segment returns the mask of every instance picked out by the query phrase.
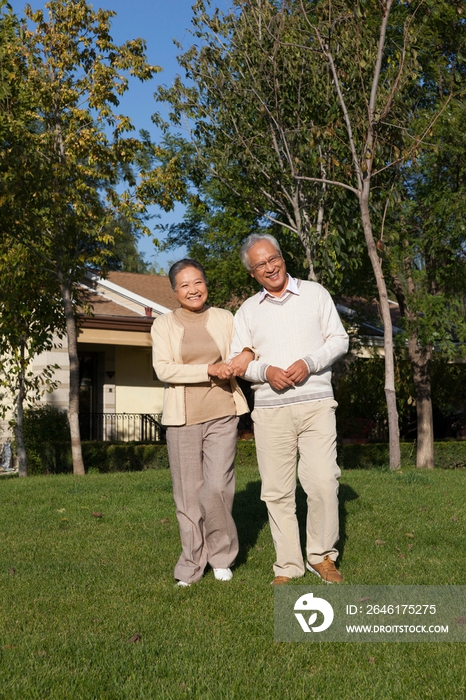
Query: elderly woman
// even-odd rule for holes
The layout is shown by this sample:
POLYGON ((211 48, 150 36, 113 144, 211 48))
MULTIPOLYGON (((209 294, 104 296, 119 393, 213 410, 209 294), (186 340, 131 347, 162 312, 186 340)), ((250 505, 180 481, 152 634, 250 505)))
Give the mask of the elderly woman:
POLYGON ((208 563, 212 567, 216 580, 227 581, 233 577, 231 569, 238 552, 238 540, 232 510, 235 487, 234 467, 238 416, 250 410, 234 376, 243 374, 253 354, 246 349, 231 365, 226 364, 233 332, 233 317, 229 311, 210 307, 206 304, 208 295, 204 271, 199 262, 184 258, 170 267, 169 279, 181 308, 159 317, 152 326, 153 362, 157 376, 165 383, 162 423, 166 426, 167 446, 182 547, 182 553, 173 572, 179 586, 187 586, 200 580, 208 563))

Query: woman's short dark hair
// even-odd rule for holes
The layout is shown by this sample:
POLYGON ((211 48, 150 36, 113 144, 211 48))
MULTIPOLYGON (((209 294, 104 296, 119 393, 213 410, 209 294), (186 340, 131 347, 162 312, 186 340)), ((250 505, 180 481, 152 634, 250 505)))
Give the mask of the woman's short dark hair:
POLYGON ((200 263, 195 260, 187 258, 185 258, 179 261, 178 261, 171 266, 168 273, 169 278, 172 289, 175 290, 176 284, 176 277, 179 272, 186 268, 191 267, 195 268, 201 273, 206 283, 206 277, 205 272, 203 267, 200 263))

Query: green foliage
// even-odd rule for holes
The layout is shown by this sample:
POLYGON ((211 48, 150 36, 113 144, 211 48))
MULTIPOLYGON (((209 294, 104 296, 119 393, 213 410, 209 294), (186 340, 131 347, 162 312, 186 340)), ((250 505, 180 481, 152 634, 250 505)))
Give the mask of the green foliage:
MULTIPOLYGON (((387 212, 386 240, 388 245, 383 253, 393 280, 392 285, 400 304, 407 335, 416 337, 420 347, 433 347, 448 359, 463 352, 466 338, 465 298, 466 282, 466 140, 465 135, 466 121, 462 104, 454 99, 437 121, 430 137, 434 145, 432 149, 423 153, 419 158, 400 169, 396 196, 387 212)), ((463 90, 466 85, 466 67, 462 67, 463 90)))
POLYGON ((46 4, 48 18, 40 11, 25 10, 28 23, 17 23, 16 35, 6 48, 18 89, 17 100, 2 104, 0 133, 5 135, 0 143, 4 195, 1 202, 3 227, 20 240, 27 241, 31 248, 56 275, 62 275, 68 283, 78 281, 87 264, 100 265, 111 250, 117 230, 111 232, 109 226, 122 215, 133 227, 144 229, 145 205, 156 198, 155 188, 148 194, 147 158, 153 157, 154 148, 144 135, 141 139, 125 135, 134 128, 128 118, 117 112, 119 98, 128 88, 129 74, 143 81, 150 79, 159 68, 147 64, 143 39, 136 39, 117 47, 109 36, 112 11, 94 9, 84 0, 52 0, 46 4), (116 191, 120 182, 125 183, 126 191, 116 191), (5 221, 3 212, 10 214, 5 221))
POLYGON ((466 432, 466 364, 462 362, 456 363, 447 363, 439 361, 434 361, 431 368, 432 382, 432 389, 434 400, 434 407, 438 417, 444 421, 449 421, 455 431, 461 431, 466 432))
MULTIPOLYGON (((72 465, 70 444, 66 437, 66 427, 58 414, 67 417, 64 413, 56 410, 43 412, 38 408, 26 413, 26 431, 28 462, 28 471, 30 475, 72 473, 72 465), (62 440, 55 440, 51 430, 54 424, 62 440), (39 430, 44 426, 43 438, 31 433, 33 429, 39 430)), ((166 445, 160 444, 113 443, 93 441, 82 443, 84 461, 87 474, 104 474, 169 468, 168 455, 166 445)), ((387 443, 370 443, 368 444, 338 444, 338 464, 343 469, 388 469, 389 459, 387 443)), ((466 469, 466 441, 447 440, 435 443, 434 449, 435 459, 435 467, 441 469, 466 469)), ((240 470, 252 464, 257 465, 255 444, 254 440, 242 441, 237 442, 235 469, 240 470)), ((415 442, 401 442, 402 467, 415 467, 415 442)))
POLYGON ((114 242, 105 264, 105 270, 115 270, 127 272, 142 273, 149 273, 149 264, 145 261, 144 255, 138 250, 137 243, 139 236, 139 232, 134 230, 130 223, 125 219, 121 218, 109 225, 108 232, 112 237, 114 242))
POLYGON ((303 260, 302 247, 297 237, 277 224, 273 225, 265 220, 255 216, 233 196, 229 190, 213 179, 199 186, 199 196, 192 197, 189 203, 182 223, 172 225, 164 232, 168 234, 161 248, 165 250, 183 245, 187 247, 189 256, 199 261, 206 271, 209 290, 209 304, 235 309, 248 296, 257 292, 257 284, 241 263, 239 253, 242 242, 250 233, 269 233, 275 236, 282 248, 289 272, 294 276, 306 278, 308 273, 303 260))
MULTIPOLYGON (((86 473, 110 473, 124 471, 139 471, 147 469, 163 469, 168 468, 168 458, 166 445, 160 444, 149 444, 115 443, 95 441, 83 441, 82 446, 83 459, 86 469, 86 473)), ((45 440, 31 438, 27 443, 27 450, 29 469, 29 474, 44 474, 71 473, 72 469, 71 447, 69 440, 61 431, 61 438, 56 440, 51 436, 45 440)))
MULTIPOLYGON (((357 203, 344 188, 330 192, 329 187, 314 183, 309 176, 333 178, 337 161, 334 155, 335 145, 320 147, 329 134, 328 69, 303 47, 309 38, 309 29, 297 5, 279 13, 274 2, 262 2, 259 6, 238 0, 229 14, 215 10, 211 15, 205 2, 196 2, 193 32, 196 44, 178 58, 190 82, 185 84, 178 78, 171 89, 159 88, 158 98, 171 104, 170 118, 175 125, 182 124, 186 115, 192 121, 191 144, 171 138, 170 146, 174 154, 188 164, 188 178, 201 192, 202 202, 207 208, 197 207, 196 217, 209 229, 212 206, 231 220, 231 215, 245 213, 251 222, 244 233, 248 234, 253 220, 280 228, 285 251, 295 248, 294 242, 286 246, 287 235, 297 240, 300 250, 300 267, 306 266, 306 275, 335 288, 340 284, 346 268, 358 267, 358 255, 361 249, 356 213, 357 203)), ((225 225, 220 237, 226 241, 228 234, 225 225)), ((193 223, 193 211, 188 213, 188 226, 193 223)), ((214 225, 211 236, 220 228, 214 225)))
POLYGON ((158 151, 145 132, 138 138, 130 134, 134 129, 130 119, 118 111, 120 97, 128 90, 130 77, 146 81, 161 69, 149 64, 145 55, 145 42, 140 38, 118 45, 113 42, 110 32, 113 11, 93 8, 86 0, 49 0, 43 10, 34 11, 26 4, 25 18, 20 20, 10 12, 0 18, 1 49, 4 60, 2 77, 8 86, 0 95, 0 241, 7 235, 24 244, 36 257, 31 273, 46 271, 54 278, 55 293, 51 298, 61 299, 65 316, 70 370, 68 417, 74 446, 73 455, 75 473, 83 474, 78 419, 79 381, 75 314, 82 290, 79 284, 88 266, 100 268, 115 251, 115 239, 121 234, 117 222, 126 221, 133 230, 149 234, 147 205, 156 203, 167 210, 173 205, 176 176, 161 179, 154 165, 158 151))
MULTIPOLYGON (((347 438, 366 438, 373 439, 377 434, 377 425, 386 423, 387 415, 384 393, 384 365, 383 358, 375 356, 371 358, 351 358, 336 364, 334 374, 334 383, 335 397, 338 402, 337 425, 340 439, 347 438)), ((466 426, 466 365, 462 363, 447 363, 437 356, 432 363, 431 370, 434 423, 434 434, 437 439, 462 434, 466 426)), ((416 438, 415 425, 416 394, 410 363, 400 352, 396 360, 396 386, 399 403, 399 419, 401 436, 406 439, 416 438)))
POLYGON ((65 412, 51 405, 44 405, 39 407, 35 407, 25 412, 25 422, 24 429, 25 439, 32 445, 46 442, 50 443, 54 441, 60 442, 68 439, 68 431, 67 416, 65 412))
POLYGON ((4 396, 0 413, 4 417, 7 409, 13 406, 18 409, 17 403, 20 399, 28 404, 38 400, 44 393, 56 387, 53 377, 54 366, 49 365, 39 374, 28 369, 33 357, 51 348, 64 333, 64 317, 60 302, 56 295, 53 280, 47 271, 39 269, 33 273, 36 261, 28 247, 7 236, 0 239, 0 275, 4 280, 8 279, 8 284, 2 284, 0 288, 0 386, 8 390, 4 396))
MULTIPOLYGON (((346 444, 338 446, 338 462, 340 467, 345 470, 358 469, 389 469, 389 452, 387 444, 370 443, 372 444, 346 444)), ((466 469, 466 441, 448 441, 434 443, 434 461, 436 469, 466 469)), ((416 462, 415 443, 407 443, 401 442, 401 465, 403 469, 414 467, 416 462)), ((418 471, 414 474, 424 474, 418 471)))
MULTIPOLYGON (((388 416, 384 390, 384 358, 375 355, 369 358, 351 357, 347 361, 339 362, 335 369, 334 379, 335 397, 339 404, 338 413, 338 430, 341 438, 374 438, 377 433, 378 426, 386 424, 388 416)), ((398 401, 398 408, 400 431, 403 437, 413 437, 411 424, 412 416, 414 391, 410 364, 398 355, 395 365, 395 378, 398 401)))
MULTIPOLYGON (((389 451, 388 444, 384 443, 369 443, 367 444, 346 444, 338 446, 338 463, 341 468, 346 470, 351 469, 377 469, 388 470, 389 466, 389 451)), ((401 448, 401 467, 415 466, 415 444, 402 442, 400 446, 401 448)))
POLYGON ((144 446, 136 446, 136 452, 143 450, 142 460, 145 468, 156 469, 164 469, 169 467, 167 449, 159 445, 146 445, 144 446))
POLYGON ((69 440, 69 427, 66 413, 50 405, 32 407, 24 412, 24 437, 26 448, 29 474, 61 473, 71 470, 71 452, 69 440))
POLYGON ((462 441, 454 441, 453 440, 435 444, 434 448, 435 466, 444 469, 466 469, 466 442, 462 441))
POLYGON ((109 446, 107 453, 108 458, 107 462, 109 466, 109 471, 132 471, 136 470, 137 466, 135 458, 134 445, 122 445, 114 444, 109 446))

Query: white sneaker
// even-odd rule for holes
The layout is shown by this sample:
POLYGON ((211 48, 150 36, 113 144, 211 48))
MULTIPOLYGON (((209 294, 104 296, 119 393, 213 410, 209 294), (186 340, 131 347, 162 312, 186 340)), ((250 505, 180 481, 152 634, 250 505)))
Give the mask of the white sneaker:
POLYGON ((176 586, 181 587, 189 587, 191 584, 188 583, 183 581, 179 580, 176 585, 176 586))
POLYGON ((229 581, 233 578, 233 574, 230 568, 213 568, 215 579, 221 581, 229 581))

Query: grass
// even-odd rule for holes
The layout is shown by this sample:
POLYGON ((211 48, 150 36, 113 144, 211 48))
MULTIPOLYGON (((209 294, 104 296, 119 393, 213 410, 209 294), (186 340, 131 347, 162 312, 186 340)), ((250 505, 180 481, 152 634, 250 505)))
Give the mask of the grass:
MULTIPOLYGON (((0 699, 112 700, 197 698, 219 700, 246 698, 344 700, 466 698, 464 644, 371 644, 277 643, 273 641, 273 590, 270 586, 274 554, 264 505, 259 501, 260 483, 254 460, 242 459, 238 463, 235 511, 241 547, 233 581, 223 584, 215 581, 210 571, 200 583, 184 590, 174 586, 173 570, 180 548, 168 470, 100 475, 38 477, 0 480, 0 699)), ((465 471, 404 472, 396 474, 377 470, 344 471, 341 481, 341 569, 346 583, 415 584, 466 584, 465 563, 465 471)), ((305 499, 299 491, 298 508, 302 520, 305 499)))

